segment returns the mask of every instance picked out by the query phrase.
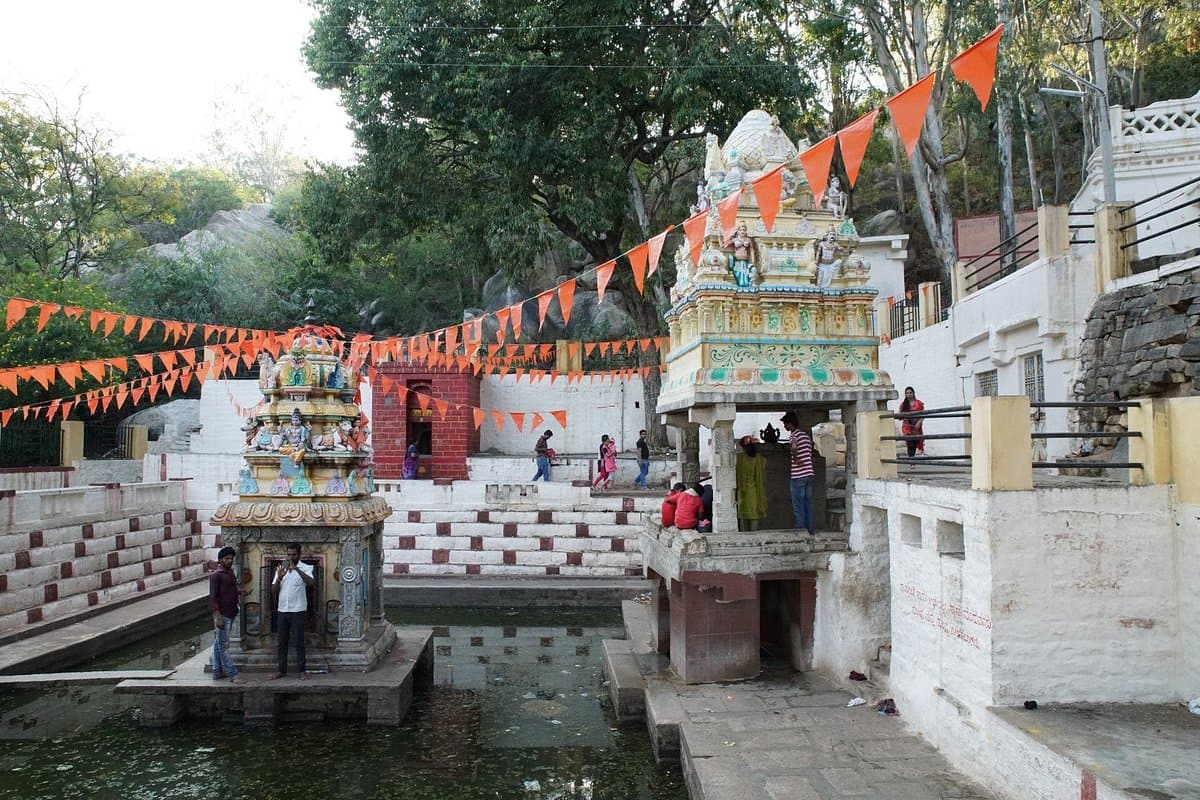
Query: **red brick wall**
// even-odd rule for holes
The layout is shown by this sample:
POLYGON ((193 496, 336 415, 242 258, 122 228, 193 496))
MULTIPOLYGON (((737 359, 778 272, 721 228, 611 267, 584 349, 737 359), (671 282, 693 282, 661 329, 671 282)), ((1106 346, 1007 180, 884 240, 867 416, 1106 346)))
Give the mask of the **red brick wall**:
MULTIPOLYGON (((430 478, 467 479, 468 475, 466 459, 480 449, 480 433, 474 426, 471 409, 479 406, 481 381, 475 374, 423 363, 382 363, 378 369, 380 375, 385 376, 402 386, 423 382, 431 386, 431 396, 462 407, 450 407, 444 419, 434 410, 432 418, 432 457, 424 460, 430 467, 430 478)), ((376 477, 400 478, 404 453, 409 440, 406 399, 400 391, 384 397, 381 385, 375 385, 373 394, 371 419, 376 477)))

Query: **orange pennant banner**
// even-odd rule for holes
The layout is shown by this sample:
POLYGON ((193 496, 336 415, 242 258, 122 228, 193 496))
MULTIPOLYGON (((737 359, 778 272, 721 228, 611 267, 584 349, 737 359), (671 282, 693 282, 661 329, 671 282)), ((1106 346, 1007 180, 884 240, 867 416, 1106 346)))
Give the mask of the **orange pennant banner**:
POLYGON ((665 238, 674 226, 668 226, 668 227, 659 234, 651 238, 648 243, 648 260, 647 277, 651 276, 656 272, 664 243, 665 238))
POLYGON ((559 426, 565 429, 567 425, 567 410, 556 410, 550 412, 550 415, 558 422, 559 426))
POLYGON ((723 242, 728 243, 737 225, 737 214, 742 188, 739 188, 717 204, 723 242))
POLYGON ((886 104, 888 108, 898 135, 905 146, 907 155, 911 158, 916 147, 922 128, 926 112, 930 103, 936 79, 936 72, 931 72, 919 81, 888 100, 886 104))
POLYGON ((539 332, 543 328, 546 316, 551 302, 555 294, 553 290, 549 290, 538 295, 537 300, 539 323, 539 332))
POLYGON ((11 330, 25 315, 29 308, 36 304, 34 302, 12 297, 7 303, 6 312, 6 329, 11 330))
POLYGON ((782 166, 770 171, 753 182, 752 186, 765 228, 769 234, 772 230, 780 203, 782 190, 782 166))
POLYGON ((485 416, 484 410, 479 408, 472 408, 473 425, 476 429, 480 428, 485 416))
POLYGON ((644 283, 646 275, 648 252, 648 243, 643 242, 627 252, 626 256, 629 261, 636 287, 640 295, 644 293, 644 283))
POLYGON ((815 207, 820 207, 820 202, 827 188, 830 170, 836 143, 836 136, 829 136, 799 155, 799 158, 813 195, 813 202, 815 207))
POLYGON ((564 325, 568 323, 570 319, 576 285, 576 279, 571 279, 561 284, 558 289, 558 295, 561 312, 563 317, 564 325))
POLYGON ((52 303, 41 303, 39 310, 39 317, 37 327, 37 332, 40 333, 48 322, 50 317, 62 307, 60 305, 52 303))
POLYGON ((693 265, 698 266, 703 246, 708 216, 708 211, 704 210, 693 215, 683 223, 685 234, 689 247, 689 255, 693 265))
POLYGON ((950 63, 950 67, 955 77, 971 86, 984 111, 987 107, 996 74, 996 65, 999 47, 1004 30, 1003 23, 985 37, 954 58, 950 63))
POLYGON ((603 302, 605 291, 613 273, 616 264, 616 260, 609 260, 596 269, 597 287, 597 302, 598 304, 603 302))
POLYGON ((840 130, 837 135, 843 161, 850 187, 854 187, 879 112, 876 108, 840 130))

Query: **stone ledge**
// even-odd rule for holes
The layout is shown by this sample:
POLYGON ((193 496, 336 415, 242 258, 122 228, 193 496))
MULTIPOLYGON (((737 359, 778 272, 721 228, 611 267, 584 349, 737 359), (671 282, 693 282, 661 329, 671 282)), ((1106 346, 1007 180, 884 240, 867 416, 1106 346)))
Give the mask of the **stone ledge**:
POLYGON ((218 507, 211 520, 212 524, 218 526, 268 526, 351 525, 372 524, 386 519, 392 514, 392 510, 383 498, 375 496, 366 499, 343 502, 229 502, 218 507))

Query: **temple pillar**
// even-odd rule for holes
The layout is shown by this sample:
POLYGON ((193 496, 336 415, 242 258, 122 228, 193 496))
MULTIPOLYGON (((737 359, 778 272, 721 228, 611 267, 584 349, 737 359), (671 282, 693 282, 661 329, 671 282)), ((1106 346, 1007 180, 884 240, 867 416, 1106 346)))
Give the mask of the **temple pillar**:
POLYGON ((736 504, 734 500, 736 455, 733 434, 733 424, 736 413, 736 405, 730 403, 696 407, 689 410, 689 420, 709 428, 712 432, 711 467, 713 493, 712 532, 734 532, 738 530, 736 504))
POLYGON ((676 430, 677 442, 677 463, 676 468, 677 480, 690 486, 698 480, 699 474, 699 425, 690 421, 686 413, 672 413, 662 415, 663 424, 676 430))

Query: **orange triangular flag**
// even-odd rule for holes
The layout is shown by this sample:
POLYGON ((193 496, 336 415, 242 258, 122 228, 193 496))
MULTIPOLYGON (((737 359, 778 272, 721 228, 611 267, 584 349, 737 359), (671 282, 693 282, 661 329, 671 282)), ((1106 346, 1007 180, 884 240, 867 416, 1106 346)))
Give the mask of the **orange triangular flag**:
POLYGON ((479 429, 485 416, 484 410, 479 408, 471 408, 474 428, 479 429))
POLYGON ((13 394, 18 394, 17 381, 17 375, 15 371, 3 370, 0 373, 0 388, 4 388, 13 394))
POLYGON ((16 409, 8 409, 0 412, 0 427, 7 425, 13 414, 16 409))
POLYGON ((572 362, 579 360, 580 346, 580 342, 574 341, 570 341, 567 346, 569 360, 572 362))
POLYGON ((842 156, 842 161, 845 168, 850 187, 855 185, 864 155, 874 128, 879 109, 876 108, 840 130, 837 135, 842 156))
POLYGON ((148 397, 150 402, 153 403, 156 397, 158 391, 161 385, 157 383, 152 383, 147 387, 148 397))
POLYGON ((742 188, 739 188, 717 204, 723 242, 728 243, 737 225, 737 212, 739 205, 742 188))
POLYGON ((954 58, 950 63, 953 73, 958 80, 968 83, 974 91, 984 111, 989 100, 996 72, 996 65, 998 50, 1005 26, 1001 24, 985 37, 954 58))
POLYGON ((29 368, 29 377, 36 381, 45 389, 49 389, 50 384, 55 380, 55 367, 52 365, 40 366, 29 368))
POLYGON ((123 334, 127 336, 131 334, 133 329, 136 325, 139 318, 131 315, 128 315, 123 318, 122 329, 123 334))
POLYGON ((168 379, 163 379, 163 385, 165 390, 168 395, 173 394, 178 377, 177 375, 173 375, 168 379))
POLYGON ((548 413, 558 422, 559 426, 565 429, 567 425, 567 410, 556 410, 548 413))
POLYGON ((65 306, 63 309, 63 313, 69 318, 73 320, 78 320, 82 315, 85 309, 75 306, 65 306))
POLYGON ((445 334, 445 351, 448 355, 452 355, 457 348, 458 338, 458 327, 454 326, 446 329, 445 334))
POLYGON ((519 433, 520 432, 524 432, 524 427, 525 413, 521 412, 510 412, 509 416, 511 417, 519 433))
POLYGON ((544 419, 541 413, 533 412, 531 416, 530 425, 530 431, 536 431, 540 427, 544 419))
POLYGON ((546 315, 550 304, 555 294, 553 290, 549 290, 537 295, 537 300, 539 323, 539 332, 544 325, 546 315))
MULTIPOLYGON (((600 352, 602 356, 607 356, 611 352, 612 342, 605 341, 598 344, 600 352)), ((586 347, 585 350, 586 353, 586 347)))
POLYGON ((77 362, 59 364, 57 368, 60 376, 67 384, 70 389, 74 389, 76 382, 82 378, 82 371, 81 364, 77 362))
POLYGON ((153 373, 154 371, 153 361, 154 357, 153 354, 140 354, 133 357, 135 361, 142 370, 147 373, 153 373))
POLYGON ((62 307, 54 303, 41 303, 39 309, 39 318, 37 328, 37 332, 41 332, 52 315, 62 307))
POLYGON ((504 413, 498 410, 492 409, 490 411, 495 425, 498 431, 502 431, 504 427, 504 413))
POLYGON ((509 325, 509 318, 512 312, 511 307, 505 307, 494 312, 497 320, 499 324, 496 338, 498 342, 503 341, 509 325))
POLYGON ((932 95, 937 73, 931 72, 919 81, 888 100, 887 105, 898 135, 905 146, 907 155, 911 158, 920 135, 924 120, 932 95))
POLYGON ((815 207, 820 207, 820 201, 826 190, 836 142, 836 136, 829 136, 800 154, 799 158, 813 195, 813 202, 815 207))
POLYGON ((597 285, 597 304, 603 302, 605 291, 611 277, 616 264, 616 260, 609 260, 596 269, 597 285))
POLYGON ((155 320, 144 317, 140 319, 140 324, 138 332, 138 341, 142 341, 148 333, 153 325, 155 320))
POLYGON ((657 270, 665 238, 674 227, 670 225, 659 234, 653 237, 649 241, 647 277, 652 276, 657 270))
POLYGON ((6 329, 11 330, 24 316, 29 308, 36 304, 34 302, 17 298, 10 298, 6 308, 6 329))
POLYGON ((110 312, 105 312, 104 317, 104 334, 105 338, 109 337, 113 332, 122 315, 110 312))
MULTIPOLYGON (((170 371, 174 369, 176 363, 177 355, 176 351, 167 351, 159 354, 159 358, 165 370, 170 371)), ((246 363, 248 367, 253 360, 253 353, 248 350, 242 355, 251 357, 246 363)))
POLYGON ((693 264, 698 266, 701 252, 703 247, 704 237, 707 225, 708 211, 706 210, 694 214, 683 223, 685 234, 689 247, 689 255, 693 264))
POLYGON ((438 413, 440 418, 444 420, 447 414, 449 405, 448 401, 435 398, 432 401, 435 408, 438 413))
POLYGON ((137 405, 140 401, 145 392, 144 387, 136 387, 130 392, 130 396, 133 405, 137 405))
POLYGON ((597 347, 597 343, 589 341, 590 342, 585 342, 583 348, 585 357, 591 356, 595 351, 597 347))
POLYGON ((104 360, 100 359, 96 359, 83 362, 81 364, 82 369, 98 382, 103 383, 106 373, 104 360))
POLYGON ((753 182, 752 186, 765 228, 769 234, 772 230, 780 203, 782 190, 782 166, 770 171, 753 182))
POLYGON ((181 373, 180 382, 181 391, 185 392, 187 391, 194 373, 192 369, 186 369, 181 373))
POLYGON ((627 251, 626 256, 630 264, 634 279, 636 288, 640 294, 644 293, 644 283, 646 275, 648 251, 648 243, 642 243, 627 251))
POLYGON ((428 410, 432 398, 429 395, 422 392, 412 392, 416 395, 417 403, 422 410, 428 410))
POLYGON ((576 287, 576 280, 572 279, 561 284, 558 289, 558 295, 560 307, 563 317, 564 325, 568 323, 570 318, 573 305, 573 299, 576 287))

